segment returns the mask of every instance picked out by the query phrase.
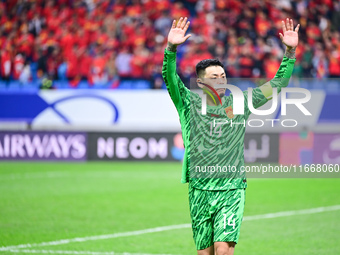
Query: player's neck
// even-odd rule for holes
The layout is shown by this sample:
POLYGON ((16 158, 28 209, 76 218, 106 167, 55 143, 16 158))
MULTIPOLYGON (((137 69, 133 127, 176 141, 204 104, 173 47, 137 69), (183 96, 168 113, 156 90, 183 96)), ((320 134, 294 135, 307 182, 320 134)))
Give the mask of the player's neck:
MULTIPOLYGON (((216 101, 217 105, 215 103, 212 99, 213 98, 208 97, 207 100, 207 105, 212 106, 217 106, 220 104, 218 103, 220 102, 216 101)), ((218 99, 214 99, 216 100, 218 99)))

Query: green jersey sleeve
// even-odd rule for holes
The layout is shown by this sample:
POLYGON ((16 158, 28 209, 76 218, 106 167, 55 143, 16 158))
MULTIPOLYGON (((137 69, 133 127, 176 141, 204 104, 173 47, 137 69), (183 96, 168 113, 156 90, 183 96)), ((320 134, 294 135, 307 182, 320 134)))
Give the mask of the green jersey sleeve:
POLYGON ((280 93, 282 88, 288 86, 289 80, 292 74, 294 66, 296 59, 291 59, 285 56, 284 56, 280 66, 274 78, 270 81, 270 86, 271 84, 272 88, 276 88, 278 89, 278 93, 280 93))
POLYGON ((186 88, 184 84, 181 80, 176 71, 176 52, 172 52, 165 49, 164 53, 164 57, 162 71, 162 75, 166 85, 167 89, 172 100, 175 106, 178 111, 184 106, 185 102, 189 97, 190 93, 189 89, 186 88))
POLYGON ((261 91, 262 91, 266 98, 271 99, 273 90, 272 91, 273 88, 277 88, 277 92, 280 93, 282 88, 287 87, 289 82, 290 77, 291 77, 296 59, 291 59, 284 56, 284 57, 278 70, 274 78, 265 84, 260 87, 261 91))
MULTIPOLYGON (((253 105, 255 109, 260 107, 266 103, 272 96, 272 92, 273 92, 272 88, 277 88, 278 93, 280 93, 282 88, 288 86, 289 80, 292 74, 294 66, 296 59, 291 59, 284 56, 279 68, 274 78, 265 84, 259 87, 254 89, 252 93, 252 99, 253 105)), ((245 99, 245 111, 246 119, 248 119, 251 113, 248 106, 248 91, 243 92, 245 99)))

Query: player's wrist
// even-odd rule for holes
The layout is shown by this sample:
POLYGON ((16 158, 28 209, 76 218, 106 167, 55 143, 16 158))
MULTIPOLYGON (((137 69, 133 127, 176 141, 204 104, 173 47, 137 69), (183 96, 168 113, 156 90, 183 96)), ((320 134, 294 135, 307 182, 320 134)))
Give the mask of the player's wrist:
POLYGON ((296 47, 290 47, 288 46, 286 47, 285 56, 290 59, 294 59, 295 57, 296 47))
POLYGON ((175 52, 177 51, 177 45, 173 44, 169 42, 167 44, 167 48, 166 48, 168 51, 175 52))

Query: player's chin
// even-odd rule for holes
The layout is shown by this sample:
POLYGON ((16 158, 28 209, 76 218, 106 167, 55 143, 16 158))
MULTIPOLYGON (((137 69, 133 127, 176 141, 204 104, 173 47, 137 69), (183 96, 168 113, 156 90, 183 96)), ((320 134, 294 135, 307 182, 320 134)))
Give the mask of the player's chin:
POLYGON ((216 91, 220 97, 223 97, 225 94, 225 90, 219 89, 216 90, 216 91))

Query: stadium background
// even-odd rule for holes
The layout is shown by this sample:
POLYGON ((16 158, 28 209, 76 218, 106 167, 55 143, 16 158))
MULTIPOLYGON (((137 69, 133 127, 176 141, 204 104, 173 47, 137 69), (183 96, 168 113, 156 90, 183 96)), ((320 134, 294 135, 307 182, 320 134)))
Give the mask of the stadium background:
MULTIPOLYGON (((191 23, 190 31, 193 35, 188 42, 177 49, 178 73, 187 85, 194 76, 195 64, 202 59, 216 57, 224 63, 229 81, 245 89, 253 87, 273 77, 280 64, 284 50, 278 36, 282 19, 288 17, 301 24, 296 64, 290 86, 308 89, 313 96, 305 106, 313 115, 307 118, 292 106, 288 106, 288 116, 281 116, 280 107, 270 116, 263 117, 252 115, 251 119, 279 119, 274 128, 267 123, 262 128, 247 128, 245 143, 245 160, 249 166, 272 165, 340 164, 340 25, 340 1, 303 0, 297 1, 216 1, 198 0, 176 1, 163 0, 121 1, 74 1, 70 0, 26 1, 0 1, 0 190, 0 254, 165 254, 194 254, 187 200, 187 186, 180 183, 182 157, 184 151, 177 114, 160 75, 166 39, 172 19, 187 15, 191 23), (284 128, 281 124, 284 119, 297 119, 299 124, 296 128, 284 128)), ((337 178, 309 178, 314 176, 305 174, 296 179, 295 175, 249 178, 245 216, 241 231, 240 243, 235 254, 340 254, 337 242, 339 234, 339 182, 337 178)))

